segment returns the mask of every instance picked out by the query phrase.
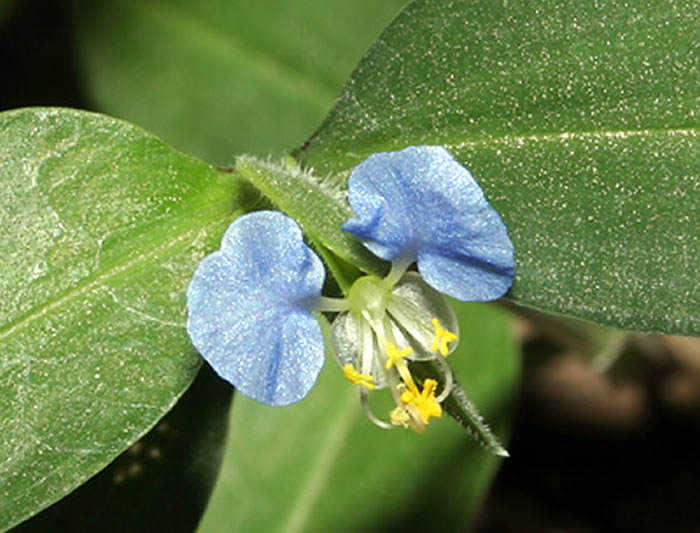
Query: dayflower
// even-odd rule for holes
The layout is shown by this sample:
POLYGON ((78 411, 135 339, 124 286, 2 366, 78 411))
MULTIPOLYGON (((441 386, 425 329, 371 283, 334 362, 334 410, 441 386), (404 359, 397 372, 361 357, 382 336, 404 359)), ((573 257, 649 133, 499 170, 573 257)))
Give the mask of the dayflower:
POLYGON ((458 338, 457 318, 441 293, 469 302, 497 299, 509 289, 514 275, 513 248, 504 225, 471 175, 443 147, 417 146, 395 152, 374 154, 353 169, 348 183, 350 204, 357 216, 348 220, 341 228, 354 234, 378 257, 393 262, 389 274, 383 278, 370 275, 357 278, 343 299, 321 297, 324 273, 321 261, 306 244, 296 223, 283 214, 265 211, 245 215, 235 220, 224 237, 221 250, 205 258, 196 271, 188 291, 188 330, 195 346, 216 371, 245 394, 266 404, 282 405, 299 400, 309 392, 323 364, 324 341, 313 312, 335 313, 331 345, 346 378, 360 388, 362 403, 370 419, 384 429, 403 425, 421 433, 432 417, 442 416, 442 403, 452 388, 452 373, 444 358, 455 349, 458 338), (368 392, 389 387, 396 403, 387 420, 378 417, 369 409, 368 392), (441 369, 440 376, 420 382, 412 373, 408 361, 435 360, 441 369), (418 272, 408 269, 415 262, 418 272))

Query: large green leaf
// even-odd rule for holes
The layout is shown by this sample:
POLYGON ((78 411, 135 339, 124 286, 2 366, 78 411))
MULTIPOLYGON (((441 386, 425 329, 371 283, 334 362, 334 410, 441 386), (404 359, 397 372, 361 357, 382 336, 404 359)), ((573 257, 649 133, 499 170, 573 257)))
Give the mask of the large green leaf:
POLYGON ((0 280, 0 490, 0 529, 6 528, 47 506, 93 475, 149 429, 171 407, 193 379, 200 362, 185 333, 185 288, 194 268, 205 253, 217 245, 236 208, 240 188, 232 178, 171 148, 135 127, 106 117, 71 110, 28 109, 0 114, 0 255, 4 272, 0 280))
MULTIPOLYGON (((423 436, 405 430, 386 431, 372 425, 361 410, 357 389, 344 380, 340 369, 332 358, 326 364, 319 381, 308 397, 296 405, 274 409, 239 396, 231 412, 229 442, 221 473, 199 531, 203 533, 264 531, 297 532, 397 531, 410 524, 410 531, 463 531, 466 522, 471 521, 500 460, 482 449, 466 436, 462 428, 447 417, 432 422, 423 436)), ((509 322, 501 310, 489 305, 458 303, 457 308, 462 336, 459 347, 450 358, 458 377, 489 422, 495 423, 502 433, 506 426, 511 396, 519 371, 519 362, 509 322)))
POLYGON ((501 3, 458 0, 449 2, 416 1, 403 11, 370 50, 352 77, 331 114, 298 155, 321 175, 334 174, 325 184, 343 190, 348 170, 370 153, 418 144, 443 144, 471 169, 505 220, 515 245, 518 275, 510 295, 516 302, 549 311, 567 314, 629 329, 690 334, 700 334, 700 298, 697 287, 697 264, 700 253, 700 229, 697 222, 700 158, 698 131, 699 74, 697 29, 699 12, 696 0, 579 2, 513 0, 501 3))
POLYGON ((98 2, 79 0, 74 5, 78 28, 78 48, 88 89, 100 110, 141 124, 183 149, 214 162, 228 165, 236 153, 246 152, 264 155, 297 145, 319 124, 362 54, 406 0, 352 0, 309 0, 302 2, 287 0, 260 0, 253 2, 221 0, 106 0, 98 2))

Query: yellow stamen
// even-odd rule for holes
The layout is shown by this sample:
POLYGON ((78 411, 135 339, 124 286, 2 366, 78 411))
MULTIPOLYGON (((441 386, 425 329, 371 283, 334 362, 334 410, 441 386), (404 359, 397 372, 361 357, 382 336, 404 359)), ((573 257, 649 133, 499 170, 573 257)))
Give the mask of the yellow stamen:
POLYGON ((403 359, 408 355, 410 355, 413 351, 411 347, 404 348, 403 350, 399 350, 393 343, 386 343, 386 350, 387 359, 386 368, 390 369, 395 366, 401 378, 406 385, 415 389, 416 387, 406 361, 403 359))
POLYGON ((416 386, 410 386, 402 392, 400 399, 403 404, 415 408, 418 413, 426 425, 431 417, 441 417, 442 413, 442 407, 435 397, 435 392, 438 384, 436 380, 430 379, 426 379, 423 384, 423 390, 419 393, 416 386))
POLYGON ((431 346, 431 351, 437 351, 439 347, 440 355, 447 356, 449 352, 448 343, 456 341, 458 338, 456 334, 443 328, 437 318, 432 318, 432 325, 436 328, 435 337, 431 346))
POLYGON ((411 354, 413 350, 410 346, 403 349, 404 350, 399 350, 397 346, 392 343, 388 343, 386 346, 387 359, 386 366, 385 364, 387 370, 391 369, 393 366, 405 357, 411 354))
POLYGON ((410 416, 405 407, 397 407, 390 412, 390 421, 393 426, 402 426, 406 428, 409 426, 410 416))
POLYGON ((354 384, 358 385, 363 386, 369 390, 375 390, 374 377, 370 375, 363 374, 356 370, 350 363, 344 365, 343 370, 345 378, 354 384))

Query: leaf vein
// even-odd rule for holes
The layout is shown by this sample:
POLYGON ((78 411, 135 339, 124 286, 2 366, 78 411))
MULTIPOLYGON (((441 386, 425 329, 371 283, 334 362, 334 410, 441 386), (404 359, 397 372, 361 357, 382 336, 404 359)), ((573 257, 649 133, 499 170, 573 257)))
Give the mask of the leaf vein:
POLYGON ((673 136, 683 136, 694 137, 698 135, 698 128, 667 128, 665 129, 611 130, 598 130, 571 132, 554 132, 523 135, 506 135, 477 139, 471 139, 453 143, 442 143, 445 147, 455 150, 479 146, 479 145, 500 144, 522 145, 528 142, 538 142, 542 141, 557 142, 571 140, 603 138, 610 139, 622 139, 657 134, 673 136))
MULTIPOLYGON (((129 261, 115 265, 108 271, 86 278, 42 307, 33 309, 4 326, 0 331, 0 343, 14 333, 46 315, 55 309, 59 308, 66 303, 103 286, 104 282, 110 280, 176 246, 180 245, 183 239, 190 235, 194 237, 200 232, 201 227, 197 227, 164 241, 159 245, 129 261)), ((183 325, 160 320, 148 315, 148 319, 153 320, 165 325, 183 327, 183 325)), ((144 313, 134 309, 126 309, 137 313, 143 317, 144 313)), ((118 305, 124 306, 109 293, 118 305)), ((217 223, 216 219, 208 223, 217 223)))

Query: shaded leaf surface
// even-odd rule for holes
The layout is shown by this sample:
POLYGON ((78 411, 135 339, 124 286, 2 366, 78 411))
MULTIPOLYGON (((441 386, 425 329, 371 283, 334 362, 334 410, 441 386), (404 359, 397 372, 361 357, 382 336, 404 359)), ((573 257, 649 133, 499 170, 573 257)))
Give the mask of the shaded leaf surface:
POLYGON ((400 14, 366 55, 327 120, 297 155, 321 175, 334 174, 336 189, 343 190, 349 169, 371 153, 418 144, 446 145, 473 173, 505 221, 515 245, 518 275, 510 295, 518 303, 634 330, 700 334, 700 298, 697 287, 697 259, 700 255, 700 229, 697 222, 700 157, 698 134, 699 69, 697 32, 698 10, 693 0, 592 3, 510 1, 499 4, 462 0, 447 2, 416 1, 400 14))
POLYGON ((228 416, 233 390, 228 383, 221 381, 207 365, 203 365, 192 385, 168 414, 148 433, 97 475, 68 496, 29 520, 13 529, 13 533, 87 531, 114 532, 163 531, 189 533, 195 528, 206 506, 220 467, 228 424, 228 416))
MULTIPOLYGON (((276 531, 292 532, 311 531, 394 531, 408 524, 415 530, 461 531, 472 520, 499 462, 466 436, 462 428, 447 417, 433 421, 424 435, 417 435, 407 430, 383 431, 370 423, 360 407, 358 391, 342 377, 342 372, 331 356, 327 362, 319 381, 308 397, 297 404, 284 408, 270 408, 240 396, 232 410, 229 442, 221 473, 199 531, 203 533, 217 532, 276 531)), ((501 310, 489 305, 459 303, 457 308, 462 336, 459 348, 449 357, 458 377, 489 423, 494 423, 501 434, 506 426, 511 395, 519 372, 519 363, 509 322, 501 310)), ((378 400, 374 409, 384 417, 392 405, 378 400)))
POLYGON ((236 210, 238 187, 230 175, 222 176, 211 167, 175 151, 138 128, 106 117, 72 110, 30 109, 0 114, 0 253, 4 270, 0 282, 0 443, 0 530, 26 518, 61 497, 98 471, 147 431, 171 407, 193 379, 201 362, 185 333, 185 287, 198 261, 216 245, 236 210))
POLYGON ((0 0, 0 24, 3 20, 6 15, 8 11, 9 12, 15 0, 0 0))
POLYGON ((78 47, 88 88, 100 110, 144 125, 178 147, 218 164, 229 164, 236 153, 246 152, 264 155, 297 145, 320 123, 362 54, 406 0, 305 1, 267 0, 252 2, 232 2, 228 0, 108 0, 100 2, 75 1, 75 13, 78 26, 78 47))

